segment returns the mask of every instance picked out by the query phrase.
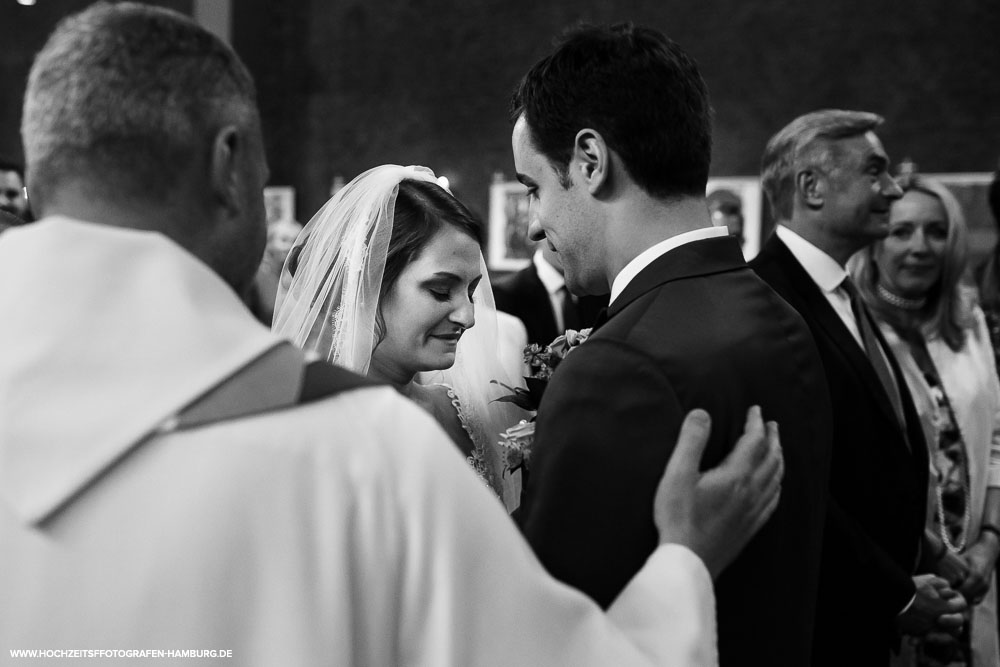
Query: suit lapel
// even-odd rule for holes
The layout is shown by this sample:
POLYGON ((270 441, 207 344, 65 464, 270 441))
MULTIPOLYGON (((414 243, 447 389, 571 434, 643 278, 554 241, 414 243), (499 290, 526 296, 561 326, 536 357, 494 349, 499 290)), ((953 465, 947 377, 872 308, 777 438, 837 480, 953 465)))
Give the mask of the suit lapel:
MULTIPOLYGON (((790 289, 795 290, 819 328, 841 351, 874 397, 880 408, 895 425, 899 423, 890 400, 867 356, 820 289, 784 243, 776 235, 772 235, 765 250, 783 269, 788 276, 790 289)), ((875 332, 887 356, 898 386, 902 389, 903 379, 889 349, 876 326, 875 332)))
POLYGON ((525 292, 533 295, 531 307, 535 314, 539 330, 544 330, 553 334, 543 336, 546 340, 539 341, 543 346, 563 332, 557 332, 557 324, 548 290, 538 275, 536 266, 532 263, 529 267, 529 271, 525 276, 525 280, 529 282, 530 288, 525 292))
POLYGON ((528 331, 529 343, 547 344, 556 337, 556 323, 548 292, 538 275, 536 265, 532 264, 513 275, 509 287, 512 299, 517 300, 510 304, 511 311, 520 317, 528 331))
POLYGON ((656 259, 641 271, 634 278, 608 308, 608 318, 613 317, 629 304, 650 291, 666 283, 681 279, 712 274, 744 268, 746 264, 738 243, 730 237, 717 237, 690 242, 673 249, 656 259))

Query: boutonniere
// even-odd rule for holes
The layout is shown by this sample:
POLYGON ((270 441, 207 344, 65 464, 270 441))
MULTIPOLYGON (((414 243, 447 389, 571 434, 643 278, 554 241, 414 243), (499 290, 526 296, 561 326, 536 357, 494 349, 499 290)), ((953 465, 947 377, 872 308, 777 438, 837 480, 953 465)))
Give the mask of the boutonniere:
MULTIPOLYGON (((491 382, 502 386, 511 393, 494 400, 512 403, 528 411, 536 413, 548 382, 558 366, 570 353, 588 339, 592 329, 588 328, 579 331, 568 330, 544 347, 534 344, 526 346, 523 351, 524 364, 529 368, 529 375, 525 377, 525 387, 512 387, 495 380, 491 382)), ((528 471, 526 465, 530 459, 534 437, 535 415, 529 420, 522 420, 501 434, 499 444, 503 449, 505 457, 505 472, 511 473, 524 468, 522 475, 528 471)))

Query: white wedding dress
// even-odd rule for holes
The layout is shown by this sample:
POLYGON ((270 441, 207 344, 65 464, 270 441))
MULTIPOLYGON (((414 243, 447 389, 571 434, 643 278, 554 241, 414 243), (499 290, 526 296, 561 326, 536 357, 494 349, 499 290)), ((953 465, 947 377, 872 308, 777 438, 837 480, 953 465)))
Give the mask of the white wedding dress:
POLYGON ((496 482, 497 472, 494 465, 488 461, 488 443, 476 442, 475 431, 470 423, 469 418, 453 388, 445 384, 441 384, 440 386, 446 389, 448 399, 464 432, 468 437, 472 445, 471 452, 465 457, 468 464, 482 481, 496 494, 502 497, 502 490, 496 482))

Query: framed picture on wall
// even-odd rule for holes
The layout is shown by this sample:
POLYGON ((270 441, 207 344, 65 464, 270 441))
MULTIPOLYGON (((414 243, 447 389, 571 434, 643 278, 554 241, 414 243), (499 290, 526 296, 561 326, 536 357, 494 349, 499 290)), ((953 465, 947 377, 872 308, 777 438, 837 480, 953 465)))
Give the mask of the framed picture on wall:
POLYGON ((534 251, 533 243, 528 240, 529 210, 529 202, 525 186, 516 181, 495 180, 490 187, 489 205, 488 262, 489 269, 504 271, 521 269, 528 264, 534 251))
POLYGON ((934 179, 946 186, 959 202, 967 224, 971 265, 976 265, 984 260, 997 238, 997 230, 988 201, 988 191, 994 175, 990 172, 921 174, 917 174, 934 179))
POLYGON ((266 218, 269 226, 281 222, 295 222, 295 188, 290 186, 269 186, 264 188, 264 198, 266 218))
POLYGON ((761 245, 762 192, 759 179, 755 177, 723 177, 709 179, 706 190, 709 209, 714 225, 729 227, 730 233, 741 238, 741 243, 745 259, 750 260, 759 252, 761 245))

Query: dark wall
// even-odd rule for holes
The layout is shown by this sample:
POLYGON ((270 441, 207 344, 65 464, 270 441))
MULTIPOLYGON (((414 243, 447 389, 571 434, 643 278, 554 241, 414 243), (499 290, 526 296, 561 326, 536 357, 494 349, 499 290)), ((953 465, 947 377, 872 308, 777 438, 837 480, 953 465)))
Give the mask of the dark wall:
POLYGON ((821 107, 836 106, 877 111, 888 118, 881 135, 892 158, 911 156, 925 172, 992 171, 1000 154, 1000 49, 995 46, 1000 29, 1000 3, 965 0, 904 5, 856 0, 809 2, 786 0, 645 0, 550 2, 531 3, 490 0, 368 0, 280 2, 276 0, 240 0, 235 10, 234 42, 258 79, 274 183, 297 186, 299 217, 304 220, 324 202, 335 174, 350 178, 366 168, 385 162, 424 164, 449 177, 457 193, 481 213, 486 213, 488 185, 495 170, 512 176, 506 109, 509 93, 525 70, 547 51, 556 32, 575 21, 607 22, 628 19, 658 27, 686 47, 698 59, 711 91, 716 112, 713 176, 755 174, 765 140, 795 115, 821 107))
MULTIPOLYGON (((1000 153, 1000 47, 1000 3, 966 0, 905 5, 859 0, 753 0, 642 0, 551 2, 479 0, 233 0, 233 42, 257 79, 274 183, 297 187, 299 218, 305 220, 326 200, 334 175, 350 178, 366 168, 387 162, 424 164, 449 177, 456 192, 482 214, 486 214, 488 185, 495 170, 512 176, 506 108, 510 91, 524 71, 547 51, 557 31, 581 19, 600 23, 628 19, 658 27, 683 45, 699 60, 716 108, 713 176, 754 174, 766 138, 797 114, 824 106, 870 109, 888 117, 881 135, 892 158, 911 156, 925 172, 991 171, 1000 153)), ((40 0, 31 8, 0 0, 0 152, 20 156, 19 124, 24 83, 33 56, 59 18, 88 4, 90 0, 40 0)), ((192 0, 172 0, 158 3, 190 13, 192 0)))
MULTIPOLYGON (((60 19, 93 4, 93 0, 39 0, 35 6, 21 6, 13 0, 0 0, 0 79, 0 154, 23 162, 23 152, 19 132, 23 98, 27 78, 35 53, 40 50, 51 32, 60 19)), ((168 7, 190 15, 194 0, 158 0, 147 3, 168 7)))

